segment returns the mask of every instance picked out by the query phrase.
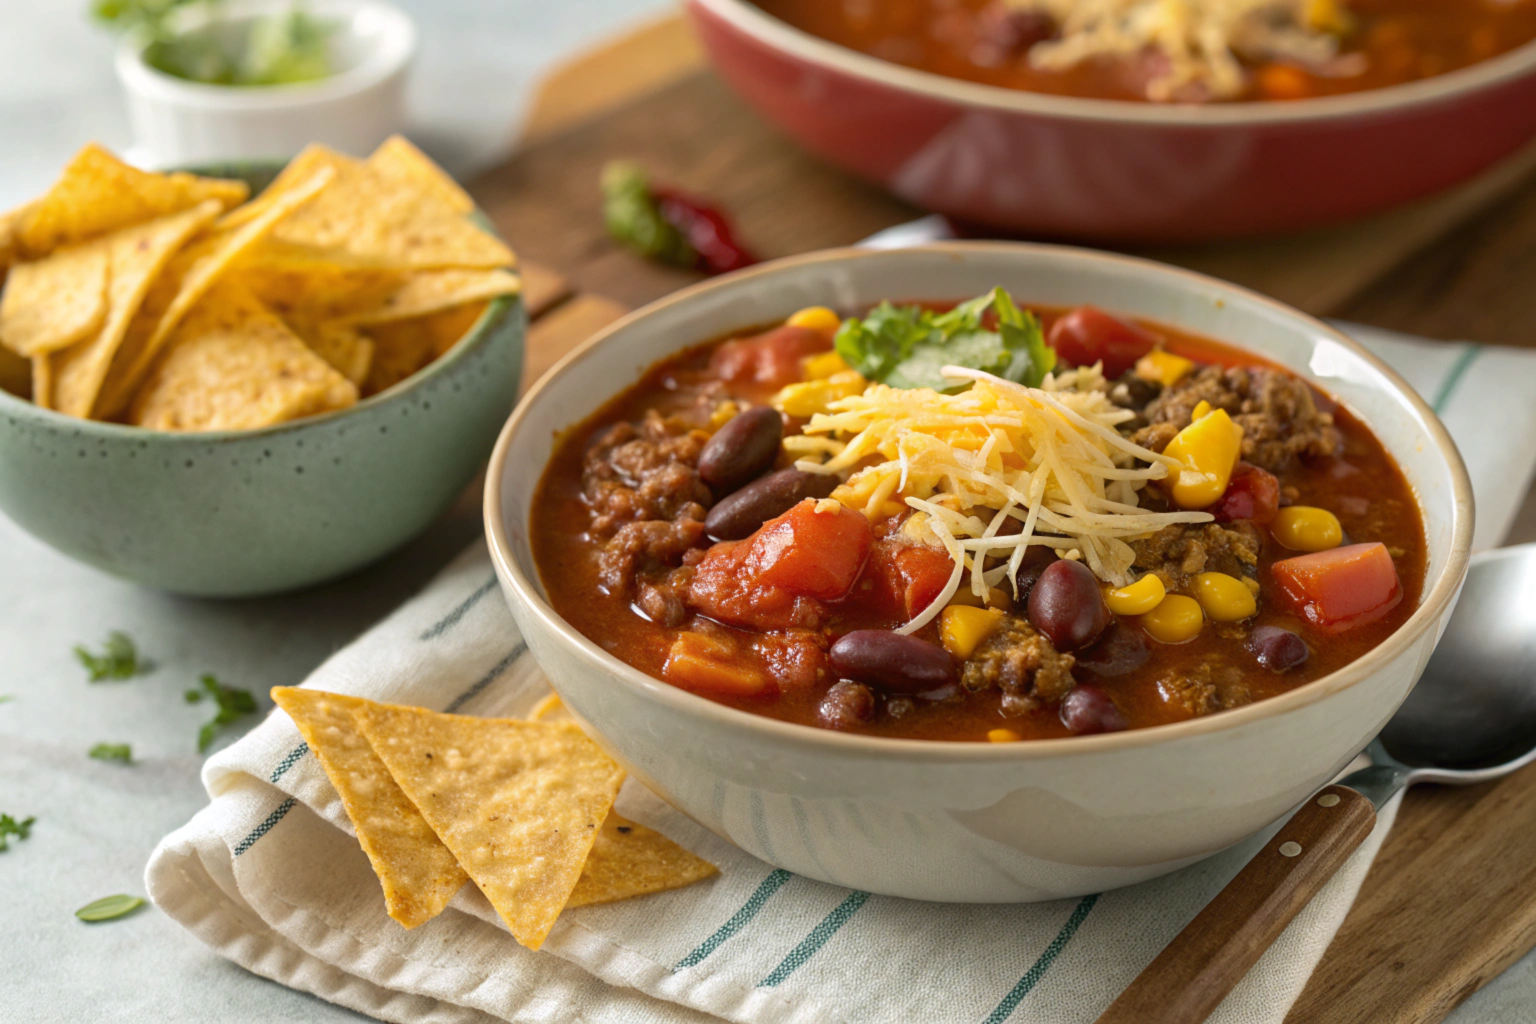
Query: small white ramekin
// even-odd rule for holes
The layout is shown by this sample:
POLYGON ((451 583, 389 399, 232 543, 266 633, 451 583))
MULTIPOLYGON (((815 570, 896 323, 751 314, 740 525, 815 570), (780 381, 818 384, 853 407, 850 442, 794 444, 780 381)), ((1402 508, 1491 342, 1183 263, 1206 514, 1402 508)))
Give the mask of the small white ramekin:
MULTIPOLYGON (((116 70, 124 89, 135 142, 135 161, 153 167, 239 160, 288 158, 313 141, 350 153, 362 155, 405 125, 404 83, 416 45, 415 27, 405 12, 376 0, 310 0, 304 10, 337 24, 333 50, 345 65, 338 73, 320 81, 290 85, 254 87, 212 85, 182 80, 147 65, 142 39, 125 38, 116 56, 116 70)), ((238 22, 286 8, 273 0, 242 0, 219 6, 218 17, 238 22)), ((188 19, 180 28, 196 28, 200 21, 188 19)))

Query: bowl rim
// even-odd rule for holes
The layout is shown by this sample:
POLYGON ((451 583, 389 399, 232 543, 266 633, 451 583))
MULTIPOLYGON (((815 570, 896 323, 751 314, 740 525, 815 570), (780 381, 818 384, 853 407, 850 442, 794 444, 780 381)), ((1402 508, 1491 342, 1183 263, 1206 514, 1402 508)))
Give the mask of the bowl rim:
POLYGON ((1254 101, 1208 104, 1168 104, 1062 96, 977 83, 910 68, 858 52, 809 34, 767 13, 748 0, 686 0, 690 8, 708 12, 749 37, 807 63, 949 104, 1067 120, 1125 123, 1140 126, 1174 126, 1198 129, 1237 125, 1293 124, 1368 117, 1451 101, 1472 92, 1536 74, 1536 39, 1499 55, 1450 72, 1412 82, 1332 96, 1289 101, 1254 101))
MULTIPOLYGON (((400 399, 444 373, 486 342, 524 299, 521 287, 518 292, 491 299, 481 317, 442 355, 435 358, 423 368, 383 390, 345 408, 253 429, 208 431, 161 431, 123 423, 79 418, 37 405, 0 387, 0 413, 34 418, 49 426, 68 429, 76 436, 138 441, 208 443, 257 438, 269 438, 346 418, 400 399)), ((200 175, 246 181, 255 174, 277 173, 289 163, 288 159, 270 160, 240 160, 194 164, 169 170, 183 170, 200 175)), ((501 238, 487 215, 477 205, 470 216, 480 221, 483 229, 501 238)), ((510 269, 522 278, 516 261, 510 269)))
MULTIPOLYGON (((381 0, 311 0, 305 10, 315 14, 365 14, 377 18, 383 27, 378 43, 363 61, 343 72, 312 81, 273 85, 251 86, 221 85, 182 79, 154 68, 143 59, 149 41, 131 32, 118 43, 114 63, 117 74, 126 89, 161 102, 230 111, 276 111, 352 97, 372 90, 407 67, 417 50, 417 32, 413 20, 402 9, 381 0)), ((219 16, 231 21, 245 21, 286 8, 269 0, 237 0, 219 7, 219 16)), ((192 10, 178 20, 178 29, 191 30, 205 25, 214 16, 210 11, 192 10)))
POLYGON ((934 243, 901 250, 829 249, 781 259, 694 284, 644 306, 598 332, 563 357, 528 390, 502 429, 487 467, 483 506, 489 550, 497 575, 529 612, 583 661, 672 712, 710 720, 718 726, 757 734, 762 740, 832 752, 933 761, 1016 761, 1113 752, 1240 729, 1263 719, 1301 709, 1355 686, 1404 650, 1439 619, 1457 595, 1467 570, 1474 522, 1472 489, 1466 468, 1446 428, 1426 402, 1395 371, 1354 340, 1316 318, 1252 290, 1195 272, 1139 258, 1076 247, 1035 243, 968 241, 934 243), (1446 463, 1451 477, 1452 541, 1445 565, 1429 586, 1412 615, 1379 645, 1336 671, 1287 692, 1234 709, 1186 721, 1112 733, 999 744, 964 741, 909 739, 849 734, 783 721, 730 707, 656 679, 613 656, 571 626, 545 601, 514 559, 505 531, 501 492, 512 442, 551 383, 571 372, 590 355, 653 314, 718 290, 740 287, 753 280, 810 266, 871 258, 898 258, 902 252, 957 256, 968 253, 1017 252, 1112 264, 1225 294, 1268 309, 1349 350, 1378 372, 1426 425, 1428 439, 1446 463))

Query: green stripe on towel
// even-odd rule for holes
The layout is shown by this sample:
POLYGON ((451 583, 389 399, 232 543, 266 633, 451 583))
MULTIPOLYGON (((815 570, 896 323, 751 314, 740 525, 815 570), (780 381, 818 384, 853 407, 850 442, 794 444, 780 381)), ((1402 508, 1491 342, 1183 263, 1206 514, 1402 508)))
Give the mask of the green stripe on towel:
POLYGON ((679 970, 696 966, 755 917, 775 892, 791 877, 790 873, 781 869, 776 869, 768 875, 742 907, 719 929, 679 962, 673 970, 679 970))
POLYGON ((1471 365, 1481 353, 1482 346, 1474 343, 1466 346, 1442 382, 1432 403, 1433 410, 1438 414, 1444 411, 1457 387, 1471 365))
POLYGON ((1082 899, 1058 934, 1014 987, 1003 999, 985 1020, 985 1024, 1000 1024, 1007 1019, 1022 1000, 1039 982, 1049 967, 1065 948, 1097 901, 1099 894, 1092 894, 1082 899))
POLYGON ((773 987, 783 982, 792 973, 811 959, 832 937, 864 904, 870 894, 862 891, 855 891, 821 921, 806 937, 765 979, 759 983, 759 987, 773 987))

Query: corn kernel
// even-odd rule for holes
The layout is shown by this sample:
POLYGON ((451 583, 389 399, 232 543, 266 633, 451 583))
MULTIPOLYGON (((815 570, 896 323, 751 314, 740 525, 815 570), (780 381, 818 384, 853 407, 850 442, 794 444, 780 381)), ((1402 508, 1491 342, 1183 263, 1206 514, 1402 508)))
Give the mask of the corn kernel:
POLYGON ((1217 572, 1205 572, 1195 575, 1194 582, 1197 599, 1206 616, 1217 622, 1237 621, 1251 617, 1258 611, 1255 595, 1236 577, 1217 572))
POLYGON ((1307 506, 1290 506, 1279 509, 1269 528, 1277 542, 1289 549, 1307 552, 1318 552, 1339 546, 1343 538, 1342 527, 1337 517, 1328 510, 1307 506))
POLYGON ((1192 371, 1195 365, 1192 360, 1159 349, 1155 349, 1137 361, 1134 370, 1136 376, 1146 380, 1154 381, 1166 387, 1170 387, 1192 371))
POLYGON ((738 414, 742 410, 734 400, 727 400, 717 404, 710 417, 710 424, 712 429, 718 429, 738 414))
POLYGON ((1195 409, 1193 422, 1177 434, 1164 450, 1164 454, 1180 462, 1183 466, 1174 480, 1172 490, 1175 503, 1183 509, 1202 509, 1216 502, 1225 492, 1241 452, 1243 429, 1233 422, 1225 410, 1210 411, 1209 405, 1202 401, 1195 409))
POLYGON ((1014 730, 1003 728, 988 730, 987 737, 990 742, 998 743, 1013 742, 1020 741, 1023 737, 1014 730))
POLYGON ((1153 574, 1147 574, 1130 585, 1109 591, 1105 596, 1110 611, 1118 615, 1140 615, 1151 611, 1164 599, 1166 592, 1162 579, 1153 574))
POLYGON ((952 605, 942 610, 940 631, 942 644, 949 653, 960 659, 968 659, 979 645, 998 629, 1005 615, 1001 610, 959 605, 952 605))
POLYGON ((773 407, 791 416, 806 418, 818 413, 825 413, 832 402, 857 395, 864 391, 868 382, 856 371, 846 371, 827 378, 787 385, 770 400, 773 407))
POLYGON ((815 380, 828 378, 840 373, 849 372, 851 368, 836 351, 809 356, 802 360, 802 375, 805 380, 815 380))
POLYGON ((841 318, 831 309, 819 305, 802 309, 790 316, 787 321, 788 325, 818 332, 830 337, 836 333, 841 324, 841 318))
POLYGON ((1185 642, 1197 636, 1202 628, 1204 616, 1199 603, 1192 598, 1182 595, 1170 594, 1151 611, 1143 615, 1140 620, 1147 633, 1160 642, 1172 644, 1185 642))
POLYGON ((1243 585, 1256 597, 1259 593, 1261 588, 1259 582, 1255 579, 1245 576, 1240 578, 1243 585))

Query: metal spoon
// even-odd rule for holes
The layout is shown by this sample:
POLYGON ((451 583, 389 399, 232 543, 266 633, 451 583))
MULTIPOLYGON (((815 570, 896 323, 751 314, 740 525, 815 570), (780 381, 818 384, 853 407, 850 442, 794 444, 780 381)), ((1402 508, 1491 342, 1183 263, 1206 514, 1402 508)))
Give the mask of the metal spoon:
POLYGON ((1488 552, 1473 558, 1461 599, 1417 686, 1366 752, 1373 763, 1316 793, 1219 894, 1173 940, 1098 1019, 1098 1024, 1194 1024, 1204 1021, 1299 912, 1373 829, 1377 810, 1406 787, 1421 782, 1462 785, 1500 778, 1536 761, 1536 543, 1488 552))

